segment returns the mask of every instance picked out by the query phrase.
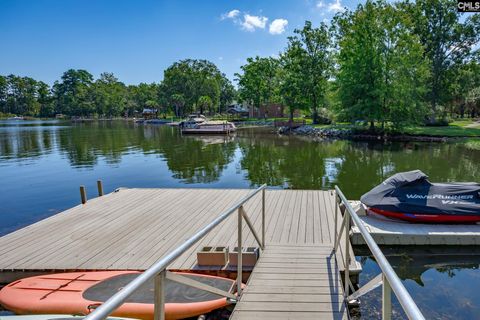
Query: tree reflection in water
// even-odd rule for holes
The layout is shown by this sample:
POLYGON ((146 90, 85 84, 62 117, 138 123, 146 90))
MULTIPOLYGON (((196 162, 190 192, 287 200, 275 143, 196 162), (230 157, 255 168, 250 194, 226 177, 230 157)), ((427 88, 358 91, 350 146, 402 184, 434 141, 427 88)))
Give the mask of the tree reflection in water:
POLYGON ((337 183, 350 198, 357 198, 395 172, 420 169, 429 175, 432 181, 480 181, 480 151, 464 148, 462 143, 398 143, 356 142, 344 140, 328 141, 315 141, 300 137, 279 136, 271 133, 272 129, 242 129, 234 137, 214 136, 182 136, 177 129, 166 126, 137 125, 131 122, 117 121, 105 121, 67 125, 60 125, 54 122, 49 125, 0 126, 0 160, 16 162, 29 161, 58 154, 66 158, 72 168, 93 168, 101 158, 107 165, 118 166, 125 155, 133 154, 156 155, 167 164, 173 178, 183 183, 193 184, 198 183, 205 184, 221 181, 224 170, 231 163, 237 161, 240 165, 237 171, 238 179, 246 180, 253 186, 265 183, 273 187, 300 189, 331 189, 337 183))

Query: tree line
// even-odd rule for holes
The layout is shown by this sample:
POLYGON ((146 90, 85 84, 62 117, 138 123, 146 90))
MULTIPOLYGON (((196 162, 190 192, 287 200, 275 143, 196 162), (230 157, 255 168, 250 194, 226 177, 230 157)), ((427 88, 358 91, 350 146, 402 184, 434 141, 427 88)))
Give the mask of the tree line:
POLYGON ((310 113, 315 124, 333 118, 339 121, 361 122, 372 127, 390 125, 397 128, 414 123, 437 124, 446 124, 451 116, 478 116, 480 112, 480 14, 465 16, 457 12, 457 2, 453 0, 425 0, 414 2, 407 0, 392 3, 382 0, 369 0, 353 9, 336 14, 330 25, 321 23, 316 27, 308 20, 302 28, 294 31, 294 35, 288 38, 287 48, 276 57, 261 57, 249 58, 237 76, 240 98, 257 107, 271 103, 282 103, 289 107, 291 118, 295 109, 305 110, 310 113))
POLYGON ((0 113, 48 117, 59 113, 71 116, 97 116, 110 117, 133 114, 145 108, 158 109, 161 113, 182 116, 191 112, 223 113, 234 99, 259 109, 274 102, 287 106, 291 119, 297 109, 312 117, 313 122, 346 121, 368 125, 372 128, 390 126, 397 128, 416 123, 434 124, 446 124, 451 117, 475 117, 480 115, 480 14, 463 15, 457 12, 457 2, 453 0, 433 0, 388 2, 384 0, 368 0, 354 9, 338 13, 328 25, 322 22, 317 27, 309 20, 288 39, 286 47, 277 57, 251 57, 241 68, 241 72, 235 75, 238 86, 238 91, 214 63, 204 60, 185 59, 174 63, 164 71, 163 82, 149 84, 125 85, 111 73, 102 73, 96 81, 86 70, 68 70, 51 86, 28 77, 0 76, 0 113))
POLYGON ((67 116, 104 117, 131 116, 145 108, 157 109, 161 113, 182 116, 190 112, 208 112, 212 113, 225 111, 227 106, 234 98, 236 93, 233 85, 219 69, 211 62, 204 60, 195 60, 187 59, 175 63, 165 70, 163 82, 157 83, 142 83, 138 85, 126 85, 111 73, 103 72, 97 80, 87 70, 67 70, 51 87, 47 84, 29 77, 21 77, 13 75, 0 76, 0 113, 30 116, 51 117, 59 113, 67 116))

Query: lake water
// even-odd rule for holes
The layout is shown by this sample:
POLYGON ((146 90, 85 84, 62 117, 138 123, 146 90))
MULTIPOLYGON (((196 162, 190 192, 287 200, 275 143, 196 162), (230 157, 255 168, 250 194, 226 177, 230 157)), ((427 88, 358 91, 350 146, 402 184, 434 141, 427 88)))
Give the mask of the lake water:
MULTIPOLYGON (((338 184, 348 198, 356 199, 395 172, 420 169, 429 175, 432 181, 480 181, 480 151, 469 150, 461 143, 392 143, 337 141, 311 141, 307 138, 278 136, 269 129, 242 129, 233 137, 221 137, 181 136, 177 129, 166 126, 145 126, 123 121, 75 124, 58 121, 0 121, 0 236, 80 203, 78 185, 86 185, 89 197, 96 197, 96 179, 103 180, 105 193, 120 187, 152 187, 249 188, 265 183, 274 188, 313 189, 329 189, 338 184)), ((428 319, 480 319, 480 301, 475 290, 480 287, 480 254, 437 256, 431 262, 425 256, 404 248, 389 257, 402 278, 407 288, 428 319)), ((363 319, 369 319, 380 310, 379 298, 381 289, 377 289, 364 298, 360 311, 363 319)), ((364 284, 378 273, 378 267, 366 252, 357 257, 365 265, 360 280, 364 284)), ((395 318, 404 318, 397 304, 395 308, 395 318)))

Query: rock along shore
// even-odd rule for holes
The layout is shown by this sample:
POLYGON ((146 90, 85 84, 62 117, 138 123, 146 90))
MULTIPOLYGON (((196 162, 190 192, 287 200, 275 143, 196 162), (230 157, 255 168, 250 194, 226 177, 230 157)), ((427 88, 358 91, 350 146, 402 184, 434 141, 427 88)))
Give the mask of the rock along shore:
POLYGON ((309 125, 305 125, 292 130, 288 127, 280 127, 277 132, 280 134, 289 134, 305 136, 309 136, 313 138, 329 139, 346 139, 366 141, 401 141, 438 142, 444 142, 448 141, 448 137, 420 136, 402 134, 388 135, 389 134, 382 135, 362 133, 357 133, 350 129, 330 128, 316 128, 309 125))

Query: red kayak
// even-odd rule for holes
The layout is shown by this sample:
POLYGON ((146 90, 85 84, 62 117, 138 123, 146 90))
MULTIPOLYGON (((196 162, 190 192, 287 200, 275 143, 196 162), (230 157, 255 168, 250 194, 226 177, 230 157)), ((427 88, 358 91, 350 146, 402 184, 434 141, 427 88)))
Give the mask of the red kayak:
MULTIPOLYGON (((19 314, 50 314, 54 313, 69 314, 87 314, 100 305, 141 273, 134 271, 99 271, 97 272, 78 272, 42 275, 18 280, 4 287, 0 292, 0 304, 7 309, 19 314)), ((228 302, 226 298, 188 286, 167 280, 165 290, 165 307, 166 319, 180 319, 197 316, 227 306, 228 302)), ((127 302, 113 312, 111 316, 145 319, 153 319, 154 304, 153 306, 154 289, 153 282, 145 285, 128 298, 127 302)), ((235 284, 233 280, 214 276, 186 273, 178 273, 184 276, 228 292, 234 292, 235 284)))

